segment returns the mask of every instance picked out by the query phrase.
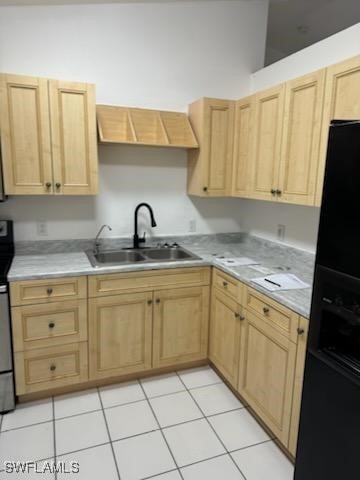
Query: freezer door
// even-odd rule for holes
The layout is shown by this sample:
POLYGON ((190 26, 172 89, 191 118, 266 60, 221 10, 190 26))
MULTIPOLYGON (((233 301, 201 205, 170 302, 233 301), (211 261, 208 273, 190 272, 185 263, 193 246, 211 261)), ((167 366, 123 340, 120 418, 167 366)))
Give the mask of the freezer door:
POLYGON ((0 414, 13 410, 15 408, 15 404, 14 385, 13 373, 0 374, 0 414))
POLYGON ((11 345, 10 322, 10 318, 8 298, 7 289, 6 285, 0 285, 0 373, 5 372, 12 370, 12 354, 11 345))

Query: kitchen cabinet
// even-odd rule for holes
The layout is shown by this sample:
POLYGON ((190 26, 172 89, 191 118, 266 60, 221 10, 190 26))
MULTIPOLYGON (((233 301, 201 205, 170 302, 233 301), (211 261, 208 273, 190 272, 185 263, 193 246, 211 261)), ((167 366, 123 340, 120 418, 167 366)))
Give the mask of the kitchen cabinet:
POLYGON ((189 150, 188 157, 188 194, 193 195, 207 197, 230 196, 231 190, 232 158, 234 122, 234 101, 208 98, 203 98, 190 105, 189 110, 189 119, 199 144, 199 149, 195 149, 189 150))
POLYGON ((306 205, 313 205, 315 201, 316 182, 319 158, 320 135, 323 105, 325 70, 321 70, 285 83, 285 103, 283 123, 283 131, 279 170, 279 180, 276 188, 278 200, 282 202, 306 205))
POLYGON ((90 356, 89 361, 90 379, 103 378, 142 371, 151 368, 152 334, 152 292, 145 292, 94 298, 89 300, 89 350, 90 356))
POLYGON ((296 344, 290 340, 252 313, 246 311, 241 338, 238 390, 241 395, 282 443, 287 447, 289 435, 293 392, 296 355, 296 344))
POLYGON ((95 85, 15 75, 1 74, 0 79, 0 101, 2 157, 5 193, 9 195, 37 195, 42 194, 71 195, 87 195, 97 193, 97 144, 95 110, 95 85))
POLYGON ((300 317, 299 328, 298 333, 299 333, 297 346, 293 396, 293 400, 291 414, 291 419, 289 440, 288 449, 293 456, 296 457, 296 451, 298 434, 300 417, 301 404, 303 384, 304 370, 305 366, 306 350, 309 324, 309 320, 303 317, 300 317))
POLYGON ((177 288, 159 291, 154 291, 154 322, 153 345, 153 367, 159 367, 184 363, 207 358, 208 344, 209 302, 209 287, 196 287, 194 288, 177 288))
POLYGON ((235 102, 235 109, 234 143, 233 166, 232 196, 245 197, 248 195, 249 187, 250 186, 249 179, 251 175, 251 163, 252 159, 251 155, 252 143, 252 136, 254 132, 254 118, 255 96, 250 96, 235 102))
POLYGON ((321 202, 324 173, 326 158, 329 127, 331 120, 356 120, 360 119, 360 55, 339 63, 338 63, 327 68, 326 73, 324 108, 321 134, 320 157, 317 179, 316 196, 315 205, 320 206, 321 202))
POLYGON ((210 325, 209 346, 209 359, 215 364, 218 369, 234 388, 237 388, 239 363, 240 347, 241 323, 244 319, 241 306, 227 295, 216 288, 213 288, 212 292, 210 325))
POLYGON ((282 84, 270 89, 257 93, 255 97, 254 129, 252 137, 252 145, 251 164, 252 168, 250 177, 249 196, 251 198, 266 200, 272 200, 276 198, 276 194, 278 187, 278 177, 282 134, 285 86, 282 84))

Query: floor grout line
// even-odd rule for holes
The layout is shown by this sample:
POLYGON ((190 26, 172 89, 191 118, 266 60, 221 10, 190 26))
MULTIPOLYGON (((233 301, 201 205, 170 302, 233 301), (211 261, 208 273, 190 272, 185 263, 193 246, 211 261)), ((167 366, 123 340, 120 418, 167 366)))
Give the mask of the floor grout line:
MULTIPOLYGON (((196 404, 204 416, 206 421, 212 430, 223 447, 231 459, 233 463, 242 476, 243 476, 244 480, 248 480, 240 468, 230 454, 224 443, 219 436, 211 423, 196 400, 191 393, 189 389, 187 389, 193 400, 196 404)), ((178 375, 180 380, 185 386, 186 387, 185 383, 181 379, 180 375, 178 375)))
POLYGON ((146 394, 146 392, 141 383, 140 381, 139 383, 146 397, 149 407, 150 408, 159 427, 159 429, 164 441, 166 444, 174 463, 177 469, 182 480, 184 480, 183 476, 180 469, 173 452, 172 451, 164 433, 161 426, 159 421, 151 404, 149 399, 146 394))
POLYGON ((100 393, 98 386, 97 388, 97 392, 100 402, 102 409, 103 416, 107 431, 113 456, 118 477, 118 480, 121 480, 121 477, 115 453, 113 444, 111 438, 110 432, 106 416, 105 411, 103 407, 102 399, 100 393))

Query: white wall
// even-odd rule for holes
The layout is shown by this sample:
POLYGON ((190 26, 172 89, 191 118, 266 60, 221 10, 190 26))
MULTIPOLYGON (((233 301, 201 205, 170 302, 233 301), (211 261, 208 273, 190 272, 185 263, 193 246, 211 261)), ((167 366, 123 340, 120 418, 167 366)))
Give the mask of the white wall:
MULTIPOLYGON (((92 82, 97 84, 97 103, 103 103, 178 110, 186 110, 188 103, 202 96, 216 96, 228 98, 238 98, 250 92, 250 73, 263 66, 267 12, 267 0, 237 1, 212 1, 97 5, 20 7, 0 7, 0 71, 92 82)), ((159 234, 188 232, 190 219, 196 219, 198 232, 238 231, 241 227, 241 202, 235 199, 205 200, 190 198, 186 195, 186 154, 183 150, 146 148, 119 146, 100 147, 100 195, 92 198, 13 197, 5 204, 0 206, 0 216, 8 216, 16 221, 16 239, 21 240, 38 239, 36 221, 48 221, 48 238, 76 238, 92 236, 100 224, 106 222, 113 226, 113 236, 132 233, 132 219, 133 209, 139 201, 147 201, 154 206, 159 226, 156 230, 159 234)))
MULTIPOLYGON (((252 89, 253 93, 293 78, 327 66, 353 56, 360 54, 360 23, 351 27, 262 69, 254 73, 251 78, 252 89)), ((319 214, 319 208, 311 207, 303 207, 288 205, 281 205, 269 202, 244 201, 241 205, 242 228, 246 230, 270 239, 276 238, 277 224, 282 224, 286 226, 285 242, 315 252, 319 214)))

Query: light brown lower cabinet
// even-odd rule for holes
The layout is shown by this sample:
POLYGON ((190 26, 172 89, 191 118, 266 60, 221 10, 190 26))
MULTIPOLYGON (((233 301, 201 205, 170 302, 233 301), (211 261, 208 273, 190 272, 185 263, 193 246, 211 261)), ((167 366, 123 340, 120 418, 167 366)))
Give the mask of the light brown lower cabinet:
POLYGON ((247 312, 243 327, 241 346, 238 391, 282 443, 287 446, 289 436, 293 391, 296 356, 296 344, 281 334, 255 315, 247 312))
POLYGON ((152 332, 152 291, 143 293, 123 294, 113 296, 93 298, 89 300, 89 363, 90 379, 105 378, 127 374, 151 368, 152 332))
POLYGON ((209 292, 209 287, 192 287, 188 288, 177 288, 159 291, 154 291, 154 322, 153 345, 153 367, 159 367, 179 364, 203 359, 207 359, 208 341, 209 292))
POLYGON ((295 458, 296 452, 299 425, 302 393, 306 351, 307 340, 308 336, 309 320, 301 316, 299 324, 299 334, 297 346, 297 350, 295 370, 293 394, 293 399, 291 415, 291 420, 288 450, 295 458))
POLYGON ((241 322, 242 317, 241 309, 238 303, 214 287, 212 294, 210 327, 209 344, 209 357, 223 375, 231 384, 235 388, 237 388, 240 348, 241 322))

